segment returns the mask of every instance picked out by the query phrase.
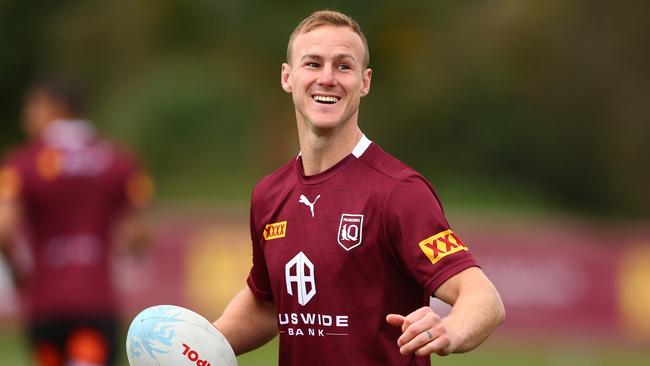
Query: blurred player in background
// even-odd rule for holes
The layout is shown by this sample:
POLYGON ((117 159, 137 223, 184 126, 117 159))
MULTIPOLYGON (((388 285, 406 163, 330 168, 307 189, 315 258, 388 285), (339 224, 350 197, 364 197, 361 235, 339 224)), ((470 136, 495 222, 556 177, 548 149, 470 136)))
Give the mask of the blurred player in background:
POLYGON ((295 108, 300 149, 300 155, 260 182, 253 190, 250 221, 253 250, 253 265, 245 288, 233 299, 215 325, 227 338, 237 354, 254 349, 280 334, 279 365, 430 365, 430 354, 444 355, 472 350, 485 340, 504 318, 504 308, 496 289, 477 265, 468 248, 450 228, 436 194, 425 178, 387 153, 363 134, 358 125, 359 99, 369 93, 372 71, 368 68, 369 54, 366 39, 354 20, 339 12, 321 11, 313 14, 301 22, 290 37, 286 63, 282 65, 281 83, 284 90, 291 94, 295 108), (451 313, 443 319, 428 306, 432 295, 452 305, 451 313))
POLYGON ((118 250, 140 252, 149 239, 140 219, 139 209, 151 198, 153 187, 150 179, 130 156, 105 139, 99 138, 90 124, 81 118, 79 96, 70 83, 58 81, 46 81, 33 84, 24 97, 23 126, 30 140, 9 152, 0 166, 0 245, 11 263, 16 283, 24 289, 30 341, 33 347, 35 364, 41 366, 86 365, 111 365, 114 361, 118 331, 117 305, 109 269, 111 256, 118 250), (20 248, 26 248, 30 261, 18 261, 20 248))

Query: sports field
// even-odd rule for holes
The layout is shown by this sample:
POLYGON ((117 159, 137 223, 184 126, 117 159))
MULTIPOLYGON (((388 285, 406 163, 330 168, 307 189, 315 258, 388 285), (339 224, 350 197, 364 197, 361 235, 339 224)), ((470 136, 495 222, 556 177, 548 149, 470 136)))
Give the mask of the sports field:
MULTIPOLYGON (((559 342, 555 344, 548 342, 538 345, 526 342, 497 340, 491 340, 476 351, 465 354, 458 354, 445 357, 433 357, 432 365, 446 365, 451 366, 460 365, 507 366, 558 366, 562 365, 575 366, 620 366, 624 365, 635 366, 647 365, 650 358, 650 351, 640 346, 607 345, 602 343, 568 342, 559 342)), ((25 345, 15 329, 0 329, 0 366, 30 366, 25 345)), ((239 362, 240 366, 271 366, 277 364, 277 344, 275 340, 266 346, 256 351, 240 357, 239 362)), ((124 353, 121 354, 119 366, 128 366, 124 353)))
MULTIPOLYGON (((578 366, 594 366, 647 365, 650 353, 642 351, 640 347, 637 349, 613 348, 600 345, 565 345, 558 347, 554 347, 548 344, 541 347, 536 347, 531 344, 523 345, 516 345, 509 342, 493 342, 467 354, 456 354, 446 357, 432 357, 432 365, 461 366, 473 365, 492 366, 553 366, 557 365, 578 366)), ((255 352, 240 357, 240 366, 260 366, 275 365, 274 361, 276 356, 273 343, 255 352)))

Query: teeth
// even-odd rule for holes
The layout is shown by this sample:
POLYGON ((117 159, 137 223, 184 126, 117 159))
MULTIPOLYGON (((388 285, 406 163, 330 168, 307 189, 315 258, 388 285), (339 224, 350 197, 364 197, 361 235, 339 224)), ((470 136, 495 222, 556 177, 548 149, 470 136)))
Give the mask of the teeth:
POLYGON ((317 95, 313 96, 313 99, 318 102, 331 103, 336 103, 339 99, 338 97, 330 96, 326 96, 317 95))

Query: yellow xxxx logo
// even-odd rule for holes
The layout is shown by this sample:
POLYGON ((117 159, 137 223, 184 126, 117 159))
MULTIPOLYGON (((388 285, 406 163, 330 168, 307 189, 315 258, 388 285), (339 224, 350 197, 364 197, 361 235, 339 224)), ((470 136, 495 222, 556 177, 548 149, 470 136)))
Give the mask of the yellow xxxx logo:
POLYGON ((285 237, 286 233, 287 221, 283 221, 277 223, 267 224, 264 230, 263 235, 265 240, 269 240, 281 238, 285 237))
POLYGON ((434 264, 443 258, 449 255, 462 251, 467 251, 468 249, 466 245, 450 230, 447 230, 430 237, 424 240, 419 243, 420 248, 433 264, 434 264))

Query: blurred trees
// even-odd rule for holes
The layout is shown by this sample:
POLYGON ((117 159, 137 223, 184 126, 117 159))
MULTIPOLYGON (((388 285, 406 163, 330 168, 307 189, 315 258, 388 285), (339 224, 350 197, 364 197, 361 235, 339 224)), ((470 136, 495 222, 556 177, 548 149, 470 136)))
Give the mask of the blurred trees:
MULTIPOLYGON (((536 202, 585 212, 650 216, 650 168, 650 119, 650 50, 645 39, 650 32, 648 5, 639 0, 617 3, 598 0, 528 2, 514 0, 478 1, 377 1, 333 2, 333 7, 350 13, 359 20, 369 39, 374 80, 371 94, 362 102, 361 125, 368 135, 394 154, 427 175, 441 190, 467 195, 471 199, 517 200, 535 196, 536 202)), ((17 124, 22 89, 34 76, 59 69, 85 81, 90 102, 90 117, 109 133, 134 146, 152 168, 165 198, 183 199, 245 200, 255 181, 298 152, 290 98, 279 87, 280 63, 284 61, 288 35, 301 18, 323 5, 315 1, 290 1, 278 6, 262 0, 230 1, 182 0, 141 1, 5 1, 0 4, 0 79, 2 83, 0 149, 18 140, 17 124)))

